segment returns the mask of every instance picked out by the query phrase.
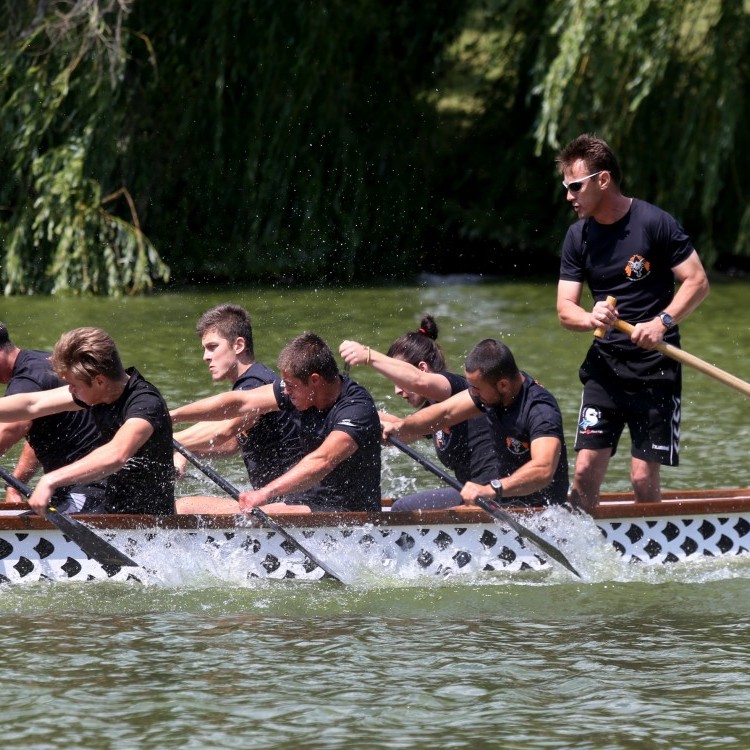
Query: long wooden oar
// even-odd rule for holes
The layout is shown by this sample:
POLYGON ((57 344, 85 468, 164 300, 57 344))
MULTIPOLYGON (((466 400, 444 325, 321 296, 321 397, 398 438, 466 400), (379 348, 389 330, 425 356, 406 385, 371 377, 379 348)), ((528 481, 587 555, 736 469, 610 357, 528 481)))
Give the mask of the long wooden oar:
MULTIPOLYGON (((130 566, 139 567, 137 563, 101 537, 88 527, 76 520, 59 512, 53 507, 49 507, 46 512, 46 517, 65 535, 76 544, 90 557, 102 565, 130 566)), ((30 488, 3 468, 0 466, 0 475, 6 484, 14 488, 28 499, 32 493, 30 488)))
MULTIPOLYGON (((486 512, 502 523, 512 528, 519 536, 528 540, 534 544, 545 553, 580 578, 581 576, 559 549, 520 523, 508 513, 498 506, 496 502, 490 499, 477 498, 476 503, 486 512)), ((400 440, 392 436, 387 439, 396 447, 452 487, 460 491, 463 486, 459 481, 422 455, 400 440)))
MULTIPOLYGON (((329 576, 343 583, 341 576, 334 571, 325 563, 313 554, 287 531, 268 515, 258 507, 255 507, 249 512, 263 524, 277 533, 294 546, 313 563, 319 567, 329 576)), ((240 490, 210 467, 202 462, 187 448, 173 438, 173 444, 175 449, 209 478, 213 481, 235 500, 239 500, 240 490)))
MULTIPOLYGON (((679 348, 667 343, 656 344, 655 349, 674 360, 689 366, 750 397, 750 384, 731 374, 679 348)), ((635 325, 618 319, 612 326, 621 332, 631 335, 635 325)), ((606 301, 614 307, 616 306, 616 298, 609 296, 606 301)), ((604 333, 604 329, 597 329, 594 334, 599 339, 604 333)))

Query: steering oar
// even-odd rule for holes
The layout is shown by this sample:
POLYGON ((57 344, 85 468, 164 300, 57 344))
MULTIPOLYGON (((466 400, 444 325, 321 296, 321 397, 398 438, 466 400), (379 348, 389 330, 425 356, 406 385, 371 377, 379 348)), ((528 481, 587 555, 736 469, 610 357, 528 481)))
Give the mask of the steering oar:
MULTIPOLYGON (((660 343, 654 347, 657 351, 674 360, 689 366, 742 393, 746 396, 750 396, 750 384, 731 374, 673 345, 666 343, 660 343)), ((611 327, 631 336, 635 325, 619 319, 611 327)), ((606 329, 598 328, 594 333, 595 337, 600 338, 604 336, 606 329)), ((616 308, 617 299, 609 295, 606 301, 616 308)))

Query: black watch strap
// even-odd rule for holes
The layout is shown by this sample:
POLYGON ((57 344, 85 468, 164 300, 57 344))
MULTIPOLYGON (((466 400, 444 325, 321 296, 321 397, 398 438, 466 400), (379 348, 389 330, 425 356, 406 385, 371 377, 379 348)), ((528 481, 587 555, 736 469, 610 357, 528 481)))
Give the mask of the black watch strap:
POLYGON ((501 480, 497 479, 490 480, 490 485, 493 489, 497 498, 499 499, 503 497, 503 486, 501 480))

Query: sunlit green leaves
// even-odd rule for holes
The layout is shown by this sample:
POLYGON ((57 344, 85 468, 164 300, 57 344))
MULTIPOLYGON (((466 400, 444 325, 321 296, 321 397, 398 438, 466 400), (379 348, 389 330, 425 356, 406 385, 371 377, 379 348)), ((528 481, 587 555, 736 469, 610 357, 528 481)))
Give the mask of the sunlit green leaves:
POLYGON ((553 158, 560 145, 584 131, 595 131, 611 142, 623 162, 626 191, 662 206, 684 222, 707 264, 721 251, 750 253, 750 153, 746 137, 750 83, 750 0, 400 0, 334 0, 324 3, 235 0, 0 0, 0 280, 4 293, 48 292, 139 293, 171 275, 177 280, 356 281, 426 269, 481 270, 489 258, 498 260, 492 270, 555 273, 556 253, 571 212, 560 194, 553 158))
POLYGON ((546 147, 554 149, 581 132, 594 131, 607 138, 624 159, 627 188, 703 228, 696 240, 707 262, 720 250, 750 250, 743 240, 737 248, 730 239, 746 209, 750 186, 744 172, 748 162, 738 144, 746 142, 747 96, 750 74, 750 16, 742 0, 557 0, 549 6, 550 31, 538 61, 539 82, 535 91, 541 103, 536 132, 538 154, 546 147), (728 223, 715 222, 719 211, 728 223))
POLYGON ((151 287, 155 279, 168 279, 169 271, 140 229, 133 202, 105 205, 103 190, 128 190, 116 184, 103 185, 95 175, 109 171, 94 155, 96 140, 101 140, 111 119, 114 93, 121 80, 125 54, 122 44, 122 24, 132 0, 79 0, 75 3, 51 2, 43 5, 29 2, 17 3, 0 35, 0 152, 6 155, 7 171, 1 190, 5 210, 0 217, 0 236, 5 244, 0 266, 4 294, 39 292, 117 294, 139 292, 151 287))

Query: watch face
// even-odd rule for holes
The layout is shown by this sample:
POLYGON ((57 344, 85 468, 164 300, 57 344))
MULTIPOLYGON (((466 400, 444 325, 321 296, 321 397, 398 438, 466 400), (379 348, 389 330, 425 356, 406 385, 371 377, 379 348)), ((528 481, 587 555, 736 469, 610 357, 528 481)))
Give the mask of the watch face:
POLYGON ((673 318, 669 314, 665 313, 660 313, 659 316, 663 324, 667 328, 672 328, 674 324, 673 318))

